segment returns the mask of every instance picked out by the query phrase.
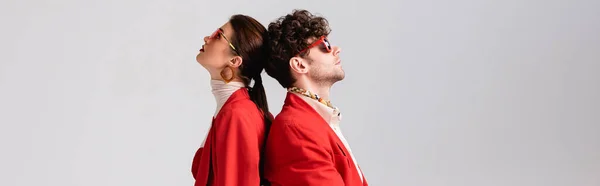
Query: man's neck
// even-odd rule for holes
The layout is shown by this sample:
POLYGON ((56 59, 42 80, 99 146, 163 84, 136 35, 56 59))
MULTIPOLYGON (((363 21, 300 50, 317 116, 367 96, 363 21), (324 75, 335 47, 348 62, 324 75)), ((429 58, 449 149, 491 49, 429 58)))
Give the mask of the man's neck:
POLYGON ((298 81, 293 85, 296 87, 304 89, 316 94, 322 98, 326 100, 330 100, 329 97, 330 90, 331 86, 329 85, 323 85, 306 81, 298 81))

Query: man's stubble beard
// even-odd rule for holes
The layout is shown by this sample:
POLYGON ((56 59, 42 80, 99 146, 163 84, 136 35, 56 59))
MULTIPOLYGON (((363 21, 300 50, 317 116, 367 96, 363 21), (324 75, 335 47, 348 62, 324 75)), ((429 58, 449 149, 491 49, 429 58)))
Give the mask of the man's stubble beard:
POLYGON ((310 78, 317 84, 321 86, 331 86, 335 83, 344 79, 345 77, 345 73, 343 69, 335 70, 334 72, 327 74, 317 67, 312 69, 314 73, 311 73, 311 74, 310 78))

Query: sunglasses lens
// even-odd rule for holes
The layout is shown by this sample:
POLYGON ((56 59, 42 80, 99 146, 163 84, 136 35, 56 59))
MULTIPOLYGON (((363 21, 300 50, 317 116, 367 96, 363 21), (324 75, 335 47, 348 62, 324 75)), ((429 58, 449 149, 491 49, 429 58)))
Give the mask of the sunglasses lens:
POLYGON ((323 44, 327 52, 330 52, 331 50, 331 46, 328 40, 326 39, 324 39, 323 44))
POLYGON ((211 38, 213 39, 218 37, 219 35, 219 30, 216 30, 215 33, 214 31, 210 37, 211 38))

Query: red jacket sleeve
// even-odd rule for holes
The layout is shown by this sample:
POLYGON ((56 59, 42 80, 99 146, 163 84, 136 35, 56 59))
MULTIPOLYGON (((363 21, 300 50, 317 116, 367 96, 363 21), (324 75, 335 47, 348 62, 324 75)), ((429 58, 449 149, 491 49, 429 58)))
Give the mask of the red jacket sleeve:
POLYGON ((315 136, 315 133, 302 128, 290 121, 287 121, 282 123, 274 124, 271 129, 268 139, 267 152, 267 159, 269 163, 269 170, 268 177, 273 185, 296 186, 316 185, 337 186, 343 186, 344 184, 342 177, 336 170, 333 163, 333 157, 325 148, 319 145, 319 136, 315 136))
POLYGON ((214 185, 221 186, 259 185, 260 181, 259 168, 260 152, 263 136, 258 127, 264 126, 262 120, 250 117, 244 110, 227 109, 222 112, 218 121, 215 122, 215 151, 213 165, 215 176, 214 185))

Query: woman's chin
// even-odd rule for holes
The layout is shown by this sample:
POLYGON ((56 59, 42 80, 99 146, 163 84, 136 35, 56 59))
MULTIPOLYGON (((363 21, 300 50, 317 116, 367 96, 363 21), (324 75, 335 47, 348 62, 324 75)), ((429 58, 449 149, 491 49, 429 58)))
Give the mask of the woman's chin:
POLYGON ((202 54, 198 54, 197 58, 196 56, 196 61, 201 65, 204 67, 207 67, 205 66, 206 64, 206 60, 200 55, 202 54))

